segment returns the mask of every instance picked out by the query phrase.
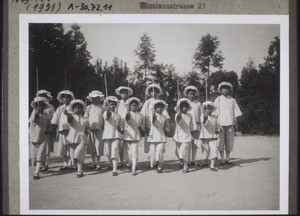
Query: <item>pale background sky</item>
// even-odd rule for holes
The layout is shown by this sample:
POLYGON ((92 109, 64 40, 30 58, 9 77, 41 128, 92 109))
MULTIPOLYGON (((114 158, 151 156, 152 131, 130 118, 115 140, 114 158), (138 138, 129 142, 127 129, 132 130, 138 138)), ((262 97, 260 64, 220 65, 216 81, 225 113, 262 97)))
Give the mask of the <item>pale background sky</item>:
MULTIPOLYGON (((219 50, 221 50, 225 59, 223 69, 226 70, 233 70, 240 76, 242 68, 247 64, 249 57, 253 59, 256 65, 263 62, 268 53, 268 47, 275 36, 279 36, 280 26, 272 24, 84 24, 80 23, 79 25, 87 43, 87 48, 90 52, 92 57, 91 63, 95 63, 97 58, 107 61, 109 66, 115 56, 127 63, 128 68, 132 71, 138 58, 133 52, 137 47, 141 37, 145 33, 150 37, 155 47, 156 53, 156 63, 173 64, 175 71, 179 74, 183 74, 191 71, 193 56, 202 36, 208 33, 213 36, 217 36, 220 42, 219 50)), ((70 29, 70 24, 63 24, 66 31, 70 29)))

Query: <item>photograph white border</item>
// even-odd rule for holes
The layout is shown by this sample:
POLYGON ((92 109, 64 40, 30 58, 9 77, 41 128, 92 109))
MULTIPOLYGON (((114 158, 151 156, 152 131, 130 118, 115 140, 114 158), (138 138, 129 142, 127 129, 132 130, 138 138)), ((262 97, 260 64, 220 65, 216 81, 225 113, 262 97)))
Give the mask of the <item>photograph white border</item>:
POLYGON ((75 215, 82 214, 98 214, 133 215, 142 214, 146 215, 153 214, 158 214, 162 215, 171 214, 177 215, 216 214, 288 214, 289 186, 289 15, 201 15, 181 14, 177 15, 173 14, 147 14, 143 15, 137 14, 107 14, 103 15, 83 14, 61 14, 57 15, 35 14, 20 14, 19 17, 19 130, 20 162, 19 160, 20 172, 20 214, 71 214, 75 215), (157 211, 125 210, 29 210, 29 182, 28 163, 29 157, 28 150, 28 121, 29 105, 28 101, 29 97, 28 93, 29 83, 29 54, 28 50, 29 46, 29 23, 97 23, 140 24, 169 24, 173 23, 180 24, 280 24, 280 146, 280 201, 279 210, 246 210, 230 210, 226 211, 206 210, 179 210, 169 211, 161 210, 157 211))

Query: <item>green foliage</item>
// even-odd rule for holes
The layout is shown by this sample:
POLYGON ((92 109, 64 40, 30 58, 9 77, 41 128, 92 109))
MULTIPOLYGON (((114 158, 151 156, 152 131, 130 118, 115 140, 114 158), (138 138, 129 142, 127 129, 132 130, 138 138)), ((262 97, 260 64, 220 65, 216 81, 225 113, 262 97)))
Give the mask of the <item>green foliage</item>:
POLYGON ((215 68, 221 69, 223 65, 223 62, 224 58, 222 52, 217 50, 220 44, 220 43, 217 37, 209 34, 205 34, 207 35, 202 36, 195 53, 193 57, 193 61, 194 69, 200 69, 201 73, 207 73, 209 77, 210 71, 210 66, 214 67, 215 68))
POLYGON ((243 68, 240 81, 241 85, 238 94, 239 103, 243 113, 243 117, 239 120, 239 127, 242 133, 251 134, 261 134, 266 135, 279 134, 279 130, 280 124, 279 125, 280 85, 279 81, 280 77, 280 41, 278 37, 275 37, 268 50, 268 55, 265 59, 264 63, 260 65, 258 71, 254 65, 254 62, 250 59, 246 67, 243 68))
POLYGON ((218 89, 218 85, 222 82, 228 82, 232 84, 233 86, 233 91, 229 94, 231 94, 231 96, 235 97, 236 94, 239 89, 238 77, 236 73, 237 72, 232 71, 220 70, 211 74, 211 75, 208 80, 208 84, 210 87, 210 96, 208 99, 212 101, 214 101, 214 100, 219 94, 217 90, 218 89))

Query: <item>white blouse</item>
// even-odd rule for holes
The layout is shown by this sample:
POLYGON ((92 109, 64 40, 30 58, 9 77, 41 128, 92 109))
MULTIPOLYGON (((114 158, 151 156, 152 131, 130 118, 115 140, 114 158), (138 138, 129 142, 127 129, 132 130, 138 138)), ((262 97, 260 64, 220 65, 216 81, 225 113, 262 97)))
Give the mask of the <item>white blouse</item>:
MULTIPOLYGON (((173 137, 176 142, 181 142, 179 143, 187 142, 191 142, 193 139, 191 132, 192 131, 194 130, 192 115, 188 113, 187 114, 183 114, 183 113, 181 114, 182 118, 179 122, 176 122, 176 126, 174 135, 173 137)), ((177 119, 178 113, 176 113, 175 116, 175 120, 177 119)))
POLYGON ((218 120, 221 126, 227 126, 234 125, 236 124, 235 119, 237 117, 241 116, 242 114, 240 109, 234 98, 233 98, 230 96, 225 97, 223 94, 215 99, 215 105, 217 108, 215 112, 214 113, 217 117, 218 115, 218 120))
POLYGON ((107 112, 106 110, 103 114, 104 122, 104 130, 102 139, 121 139, 122 137, 121 133, 118 131, 117 127, 120 126, 121 121, 121 117, 116 113, 115 112, 111 112, 111 116, 110 119, 107 119, 107 112))
POLYGON ((90 125, 90 129, 93 130, 103 130, 104 122, 103 115, 104 109, 103 111, 102 105, 98 105, 90 104, 87 108, 84 115, 88 120, 90 125))
POLYGON ((145 127, 145 123, 144 116, 139 112, 132 112, 131 110, 130 115, 130 121, 125 123, 125 131, 123 136, 123 140, 132 141, 140 141, 141 139, 139 128, 140 126, 143 130, 145 127))
POLYGON ((152 116, 149 118, 151 125, 149 134, 147 142, 157 142, 161 143, 163 142, 167 142, 165 134, 163 128, 164 130, 164 126, 167 120, 167 119, 164 115, 156 113, 156 116, 157 118, 155 123, 152 122, 152 116))

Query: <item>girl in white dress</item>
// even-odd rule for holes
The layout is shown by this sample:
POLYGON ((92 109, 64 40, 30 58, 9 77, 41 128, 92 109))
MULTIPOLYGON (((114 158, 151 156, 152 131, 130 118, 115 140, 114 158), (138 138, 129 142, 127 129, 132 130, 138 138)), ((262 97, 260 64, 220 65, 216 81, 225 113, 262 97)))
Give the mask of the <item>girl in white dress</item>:
POLYGON ((194 131, 193 121, 192 120, 192 115, 187 112, 191 109, 190 100, 186 98, 182 98, 177 102, 177 106, 175 108, 176 113, 175 116, 176 127, 175 130, 174 137, 173 137, 176 143, 177 152, 179 153, 179 158, 182 165, 183 163, 183 173, 187 173, 189 172, 188 167, 188 163, 190 154, 190 150, 191 144, 194 139, 192 135, 192 131, 194 131))
MULTIPOLYGON (((43 165, 42 163, 42 167, 41 171, 43 172, 47 172, 49 168, 49 160, 51 152, 55 151, 54 150, 54 146, 53 137, 51 133, 50 133, 46 135, 46 161, 43 165)), ((49 103, 47 104, 45 108, 45 112, 50 121, 52 119, 55 112, 55 110, 54 106, 49 103)), ((50 101, 53 99, 50 92, 46 90, 40 90, 36 93, 36 97, 43 97, 50 101)), ((51 131, 51 127, 50 125, 50 129, 51 131)))
MULTIPOLYGON (((133 94, 133 90, 129 87, 125 86, 119 86, 115 91, 116 94, 121 98, 116 109, 116 113, 117 113, 120 115, 121 119, 121 126, 122 130, 124 130, 125 122, 125 117, 128 112, 129 112, 129 108, 127 104, 126 105, 126 100, 127 100, 129 96, 133 94)), ((126 167, 127 162, 126 161, 123 165, 123 142, 121 139, 119 144, 120 152, 120 157, 121 167, 126 167)))
MULTIPOLYGON (((148 141, 148 136, 150 129, 148 126, 152 124, 150 124, 154 111, 153 108, 153 104, 159 100, 158 97, 162 94, 162 90, 160 86, 157 84, 151 84, 146 88, 145 93, 146 95, 150 97, 144 104, 141 110, 141 112, 144 116, 145 118, 145 128, 144 147, 144 153, 145 153, 149 154, 149 147, 150 145, 148 141)), ((162 113, 166 118, 168 121, 170 118, 170 117, 167 110, 165 108, 162 113)), ((151 168, 150 163, 148 168, 151 168)), ((163 149, 163 152, 165 152, 165 149, 163 149)))
POLYGON ((118 103, 119 102, 117 98, 113 96, 110 96, 105 99, 104 103, 108 109, 104 112, 103 116, 104 120, 104 125, 103 140, 105 144, 105 151, 107 156, 112 163, 112 167, 113 171, 111 175, 116 176, 118 175, 117 170, 117 162, 119 159, 119 143, 122 138, 122 134, 123 132, 121 128, 121 118, 115 111, 116 108, 118 103))
POLYGON ((136 175, 136 171, 138 156, 138 146, 140 139, 141 141, 141 136, 140 131, 143 131, 145 127, 145 122, 144 117, 141 113, 137 111, 142 105, 141 101, 138 98, 134 97, 130 97, 126 102, 129 108, 130 112, 127 113, 125 117, 125 129, 123 137, 124 147, 124 159, 128 161, 131 159, 132 163, 132 175, 136 175))
POLYGON ((91 131, 90 130, 89 137, 89 144, 87 147, 87 154, 91 154, 92 158, 92 166, 89 168, 99 170, 101 169, 100 162, 100 158, 103 154, 103 143, 102 138, 104 126, 103 114, 104 110, 101 103, 104 99, 104 94, 100 91, 95 90, 95 91, 90 92, 88 96, 87 97, 88 100, 92 102, 87 108, 85 112, 84 117, 88 119, 91 131))
POLYGON ((201 123, 200 125, 201 107, 201 103, 196 98, 199 94, 198 89, 194 86, 187 86, 184 90, 184 96, 191 100, 190 106, 191 104, 191 108, 189 112, 192 116, 193 129, 192 134, 195 139, 193 140, 191 144, 191 148, 190 161, 191 161, 190 165, 193 166, 197 167, 198 164, 197 163, 196 158, 198 146, 199 138, 201 123))
POLYGON ((77 100, 73 100, 70 104, 70 112, 66 111, 65 109, 64 113, 67 117, 67 118, 69 125, 69 132, 66 138, 67 144, 69 147, 71 160, 74 160, 77 165, 77 178, 83 177, 82 167, 85 159, 86 147, 88 143, 88 139, 86 135, 87 134, 89 133, 89 125, 88 121, 82 114, 85 110, 85 105, 83 101, 81 100, 75 99, 77 100))
POLYGON ((53 136, 56 136, 56 129, 58 133, 58 154, 59 156, 63 156, 63 167, 60 168, 61 171, 70 169, 72 167, 68 167, 72 164, 69 163, 69 151, 68 147, 66 143, 66 136, 68 135, 69 129, 69 125, 67 121, 67 116, 62 114, 65 110, 69 111, 70 110, 69 105, 72 100, 74 100, 74 96, 72 92, 68 90, 64 90, 60 92, 59 92, 57 96, 57 100, 64 105, 59 106, 53 116, 52 121, 51 119, 52 126, 52 130, 53 136))
POLYGON ((167 143, 166 137, 164 132, 164 128, 167 123, 167 119, 168 118, 163 115, 163 111, 168 108, 166 107, 168 106, 165 101, 161 100, 156 100, 153 104, 153 113, 151 117, 148 122, 150 130, 148 138, 148 141, 150 145, 149 148, 149 154, 150 168, 154 168, 155 162, 157 166, 157 173, 162 173, 163 162, 164 156, 164 148, 166 141, 167 143))

